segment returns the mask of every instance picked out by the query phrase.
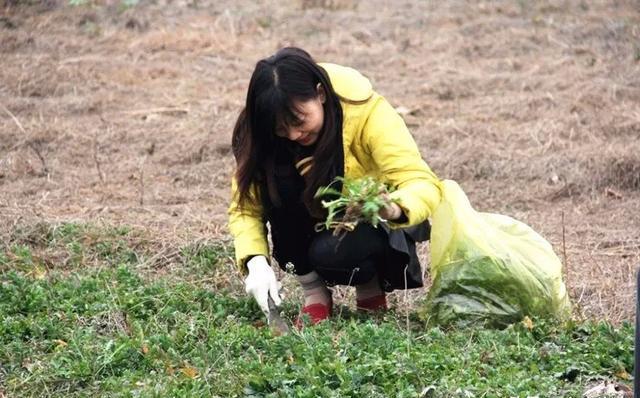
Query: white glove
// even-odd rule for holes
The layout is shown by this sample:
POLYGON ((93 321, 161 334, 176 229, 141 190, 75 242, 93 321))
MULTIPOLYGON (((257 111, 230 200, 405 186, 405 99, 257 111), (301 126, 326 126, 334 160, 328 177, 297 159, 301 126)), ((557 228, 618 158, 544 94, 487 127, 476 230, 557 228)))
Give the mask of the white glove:
POLYGON ((278 283, 274 272, 267 260, 265 256, 254 256, 247 262, 247 266, 249 273, 245 280, 245 291, 253 296, 263 312, 267 315, 269 314, 268 297, 271 296, 276 306, 281 305, 281 299, 278 293, 278 283))

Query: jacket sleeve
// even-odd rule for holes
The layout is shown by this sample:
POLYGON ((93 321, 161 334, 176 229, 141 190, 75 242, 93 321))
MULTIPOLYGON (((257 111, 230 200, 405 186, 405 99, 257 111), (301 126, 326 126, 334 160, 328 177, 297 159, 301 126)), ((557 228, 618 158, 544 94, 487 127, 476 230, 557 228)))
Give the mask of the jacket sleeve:
POLYGON ((363 128, 362 135, 362 142, 366 151, 371 157, 384 181, 396 190, 390 194, 392 199, 396 199, 407 218, 407 222, 400 224, 389 223, 392 228, 406 227, 419 224, 424 221, 430 216, 441 201, 441 182, 422 158, 414 140, 401 117, 383 97, 378 96, 363 128))
MULTIPOLYGON (((263 209, 256 194, 253 195, 254 200, 246 202, 241 209, 238 203, 238 196, 236 180, 232 178, 232 199, 228 210, 229 222, 229 228, 234 240, 236 263, 240 273, 247 274, 246 263, 247 259, 254 255, 265 255, 268 259, 269 253, 266 226, 263 216, 263 209)), ((252 192, 256 193, 255 188, 252 192)))

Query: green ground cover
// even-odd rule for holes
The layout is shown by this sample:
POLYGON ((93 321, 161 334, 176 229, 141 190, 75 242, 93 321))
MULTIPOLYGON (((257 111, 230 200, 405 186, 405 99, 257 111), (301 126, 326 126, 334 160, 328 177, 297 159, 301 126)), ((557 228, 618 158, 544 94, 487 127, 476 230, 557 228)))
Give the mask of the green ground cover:
MULTIPOLYGON (((258 307, 236 288, 205 280, 207 276, 229 271, 219 269, 229 254, 228 247, 215 241, 181 248, 171 260, 177 266, 161 275, 153 275, 149 260, 154 254, 143 246, 144 237, 129 229, 67 224, 16 234, 0 246, 0 392, 9 397, 236 397, 466 397, 499 396, 580 397, 588 383, 600 379, 627 381, 633 365, 633 325, 615 326, 600 322, 573 323, 558 325, 533 320, 532 324, 519 323, 503 330, 427 328, 411 315, 408 324, 403 314, 392 312, 376 317, 363 317, 345 308, 329 322, 281 337, 275 336, 263 325, 258 307)), ((298 307, 290 299, 283 308, 285 318, 294 319, 298 307)))

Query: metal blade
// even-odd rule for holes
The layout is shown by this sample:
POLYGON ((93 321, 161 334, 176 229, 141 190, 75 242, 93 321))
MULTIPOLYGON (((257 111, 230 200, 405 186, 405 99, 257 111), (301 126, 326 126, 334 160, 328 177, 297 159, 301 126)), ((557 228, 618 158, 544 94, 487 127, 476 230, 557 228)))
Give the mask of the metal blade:
POLYGON ((270 328, 275 335, 283 335, 289 333, 289 328, 286 322, 282 319, 276 306, 273 300, 269 294, 268 299, 268 306, 269 310, 268 317, 268 323, 270 328))

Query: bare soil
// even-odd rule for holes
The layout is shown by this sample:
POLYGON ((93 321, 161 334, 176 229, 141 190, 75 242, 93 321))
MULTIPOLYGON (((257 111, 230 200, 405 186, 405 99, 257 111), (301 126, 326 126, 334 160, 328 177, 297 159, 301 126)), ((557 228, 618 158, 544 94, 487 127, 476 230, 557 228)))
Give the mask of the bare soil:
POLYGON ((5 0, 0 9, 0 230, 5 234, 17 226, 39 222, 82 221, 134 225, 163 240, 228 239, 225 223, 230 177, 235 163, 230 152, 231 129, 244 100, 248 80, 256 61, 289 44, 306 48, 318 60, 354 66, 371 79, 376 89, 401 111, 428 163, 441 178, 457 179, 477 209, 509 215, 526 222, 548 239, 566 264, 566 276, 577 315, 617 322, 633 318, 635 274, 640 262, 640 3, 636 1, 513 1, 477 2, 317 0, 265 1, 160 0, 129 6, 119 2, 90 1, 76 7, 60 1, 29 2, 5 0))

